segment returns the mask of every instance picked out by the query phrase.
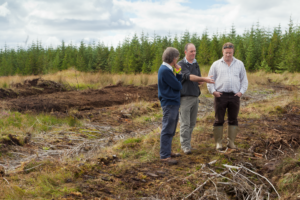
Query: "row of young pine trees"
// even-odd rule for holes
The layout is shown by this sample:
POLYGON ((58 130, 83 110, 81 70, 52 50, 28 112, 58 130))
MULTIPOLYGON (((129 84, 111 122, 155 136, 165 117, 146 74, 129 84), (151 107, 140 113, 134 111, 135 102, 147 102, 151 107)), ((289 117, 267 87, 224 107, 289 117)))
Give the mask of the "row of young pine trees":
POLYGON ((177 35, 175 37, 155 35, 151 37, 147 34, 142 33, 139 38, 136 34, 131 38, 127 38, 115 48, 106 46, 102 43, 86 45, 83 41, 79 47, 72 44, 66 45, 64 42, 59 46, 55 48, 49 47, 45 49, 39 41, 26 48, 19 47, 15 49, 6 47, 0 50, 0 76, 16 75, 45 74, 67 69, 72 67, 84 72, 100 71, 110 73, 149 73, 156 72, 162 63, 162 54, 165 48, 171 46, 177 48, 180 52, 180 57, 184 57, 184 47, 186 43, 190 42, 194 43, 197 49, 197 54, 196 59, 200 65, 210 65, 216 60, 222 57, 222 53, 221 48, 224 43, 230 41, 235 45, 235 57, 243 61, 248 71, 263 70, 270 72, 281 72, 285 71, 296 72, 300 72, 300 26, 294 26, 291 19, 287 30, 282 31, 280 26, 270 30, 262 28, 258 24, 250 29, 245 31, 243 35, 237 35, 233 25, 229 33, 215 34, 210 37, 206 31, 200 36, 195 33, 191 34, 187 31, 183 33, 179 38, 177 35))

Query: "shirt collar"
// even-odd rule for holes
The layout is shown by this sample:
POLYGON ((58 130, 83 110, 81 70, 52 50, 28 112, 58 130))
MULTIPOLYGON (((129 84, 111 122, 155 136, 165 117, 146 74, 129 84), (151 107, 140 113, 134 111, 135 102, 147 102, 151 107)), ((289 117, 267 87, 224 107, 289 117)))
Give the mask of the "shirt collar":
POLYGON ((169 69, 173 71, 173 67, 167 63, 165 62, 163 62, 162 65, 164 65, 168 67, 169 69))
MULTIPOLYGON (((232 64, 233 63, 237 60, 234 56, 233 58, 232 64)), ((222 62, 226 63, 223 57, 221 59, 222 62)))
POLYGON ((193 63, 189 63, 186 58, 187 57, 184 57, 184 61, 188 64, 193 64, 197 62, 195 58, 193 61, 193 63))

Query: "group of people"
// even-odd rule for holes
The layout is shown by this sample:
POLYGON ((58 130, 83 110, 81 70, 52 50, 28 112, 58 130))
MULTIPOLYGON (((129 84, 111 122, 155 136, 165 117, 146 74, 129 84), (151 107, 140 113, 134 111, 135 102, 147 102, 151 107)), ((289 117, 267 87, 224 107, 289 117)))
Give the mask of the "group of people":
POLYGON ((180 121, 180 141, 182 151, 186 154, 191 154, 194 150, 191 145, 191 138, 193 130, 196 124, 198 110, 200 90, 199 86, 206 82, 209 92, 214 95, 214 100, 215 120, 213 126, 213 132, 217 151, 222 151, 223 127, 225 114, 227 109, 228 121, 228 142, 227 146, 232 149, 236 148, 234 143, 238 130, 238 116, 240 105, 240 98, 246 91, 248 86, 248 82, 245 68, 243 62, 233 57, 234 51, 234 45, 228 42, 223 45, 222 49, 223 57, 213 63, 209 71, 208 77, 201 77, 201 73, 200 68, 195 58, 196 54, 196 48, 194 44, 190 43, 186 44, 184 49, 185 57, 178 62, 180 54, 176 48, 168 47, 164 52, 162 56, 163 62, 158 71, 158 95, 163 112, 162 127, 160 142, 160 157, 161 161, 171 164, 177 164, 178 161, 174 158, 181 155, 171 151, 172 140, 176 131, 178 120, 180 121))

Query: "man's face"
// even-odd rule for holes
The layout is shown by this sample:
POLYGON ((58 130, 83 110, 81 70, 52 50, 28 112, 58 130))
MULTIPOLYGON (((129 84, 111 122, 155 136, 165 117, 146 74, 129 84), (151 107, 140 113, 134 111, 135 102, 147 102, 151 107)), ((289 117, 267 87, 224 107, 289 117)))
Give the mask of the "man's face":
POLYGON ((234 49, 233 49, 225 48, 227 49, 223 49, 223 57, 225 61, 232 61, 233 57, 234 49))
POLYGON ((189 61, 193 61, 195 59, 196 53, 196 49, 194 45, 193 44, 189 44, 191 45, 188 45, 186 52, 185 50, 186 59, 189 61))

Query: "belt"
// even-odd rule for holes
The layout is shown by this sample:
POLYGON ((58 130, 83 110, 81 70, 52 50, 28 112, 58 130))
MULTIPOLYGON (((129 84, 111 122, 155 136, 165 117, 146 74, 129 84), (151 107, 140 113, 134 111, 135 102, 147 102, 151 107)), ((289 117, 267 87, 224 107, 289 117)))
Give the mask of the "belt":
POLYGON ((221 91, 222 95, 226 95, 230 96, 233 95, 234 97, 235 93, 231 92, 222 92, 221 91))

